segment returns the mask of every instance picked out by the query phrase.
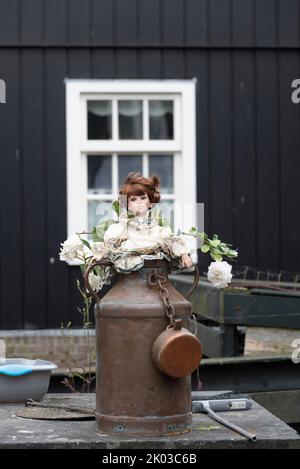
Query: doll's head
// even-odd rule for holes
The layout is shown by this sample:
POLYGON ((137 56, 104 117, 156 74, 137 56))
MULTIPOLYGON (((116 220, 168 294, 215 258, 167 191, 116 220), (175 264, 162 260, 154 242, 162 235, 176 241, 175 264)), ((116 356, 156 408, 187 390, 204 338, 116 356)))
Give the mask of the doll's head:
POLYGON ((132 212, 136 215, 142 216, 156 203, 160 201, 159 185, 160 181, 159 177, 155 174, 148 178, 141 176, 141 174, 137 172, 130 172, 127 176, 119 192, 120 195, 125 197, 121 197, 121 203, 123 207, 127 204, 126 209, 132 212))

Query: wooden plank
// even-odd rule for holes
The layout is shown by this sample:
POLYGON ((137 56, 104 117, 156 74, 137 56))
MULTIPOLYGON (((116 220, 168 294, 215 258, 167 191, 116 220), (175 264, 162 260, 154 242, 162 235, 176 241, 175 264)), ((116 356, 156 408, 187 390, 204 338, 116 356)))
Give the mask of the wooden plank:
POLYGON ((65 44, 67 41, 67 11, 66 0, 44 0, 45 4, 45 8, 44 21, 45 22, 44 39, 45 43, 49 45, 65 44))
POLYGON ((138 5, 138 33, 137 44, 141 46, 154 45, 160 46, 162 38, 161 22, 159 21, 161 4, 160 0, 151 0, 151 3, 147 0, 140 0, 137 5, 138 5))
POLYGON ((207 0, 190 0, 187 2, 185 2, 184 7, 186 11, 185 16, 186 20, 185 25, 185 30, 186 46, 206 46, 208 42, 208 20, 207 16, 208 12, 207 0))
MULTIPOLYGON (((2 47, 8 45, 18 43, 19 39, 19 30, 20 26, 19 15, 19 0, 0 0, 0 12, 1 10, 0 19, 0 43, 2 47)), ((1 72, 3 76, 3 72, 1 71, 1 72)))
MULTIPOLYGON (((210 167, 209 150, 209 91, 210 83, 208 75, 208 55, 206 51, 199 51, 189 50, 185 56, 186 58, 186 72, 187 78, 197 78, 196 97, 196 114, 197 112, 196 129, 197 147, 199 150, 197 160, 197 202, 207 204, 207 207, 210 207, 210 192, 209 188, 210 182, 210 175, 209 171, 210 167)), ((209 217, 206 212, 205 225, 206 230, 210 231, 209 217)))
POLYGON ((210 55, 210 104, 211 108, 209 124, 210 128, 210 156, 211 162, 210 185, 211 195, 210 200, 211 204, 209 208, 211 212, 211 228, 214 233, 218 233, 223 240, 229 242, 234 242, 233 236, 232 189, 234 183, 233 178, 232 145, 232 120, 227 116, 231 116, 233 111, 232 106, 231 85, 232 81, 231 64, 231 56, 229 52, 225 51, 213 51, 210 55))
POLYGON ((163 78, 167 79, 180 78, 185 78, 184 63, 184 54, 182 50, 176 50, 162 49, 162 66, 163 78))
POLYGON ((207 4, 208 5, 209 37, 209 45, 214 46, 223 47, 230 46, 231 42, 231 4, 230 0, 209 0, 207 4))
MULTIPOLYGON (((91 61, 90 50, 78 49, 74 48, 68 52, 68 68, 67 72, 69 78, 91 78, 91 61)), ((68 283, 70 299, 71 301, 70 306, 69 317, 72 323, 72 326, 82 326, 83 320, 81 315, 77 309, 78 307, 82 308, 83 300, 77 288, 76 281, 78 279, 82 280, 82 275, 79 267, 71 266, 73 267, 68 267, 69 276, 68 283)))
POLYGON ((112 45, 114 42, 114 2, 109 2, 106 0, 91 0, 91 44, 98 44, 103 46, 108 45, 112 45))
POLYGON ((291 390, 289 391, 278 391, 268 392, 250 393, 249 396, 266 409, 274 415, 279 418, 283 421, 289 424, 294 424, 300 422, 300 390, 291 390))
POLYGON ((236 243, 239 250, 239 254, 238 263, 244 265, 257 265, 256 236, 256 189, 255 185, 256 173, 255 138, 255 103, 254 64, 253 56, 252 52, 241 51, 236 51, 232 53, 233 63, 233 108, 232 112, 233 120, 233 153, 234 157, 233 168, 234 173, 233 180, 234 187, 233 204, 233 237, 230 243, 236 243))
POLYGON ((136 50, 124 49, 116 49, 115 52, 115 74, 116 74, 115 78, 138 78, 138 53, 136 50))
POLYGON ((280 206, 278 207, 280 214, 280 254, 281 268, 295 272, 299 272, 299 259, 298 255, 291 255, 291 253, 298 253, 299 248, 300 230, 300 226, 298 221, 300 212, 299 181, 300 165, 299 158, 300 136, 300 104, 294 104, 291 100, 291 84, 295 77, 300 77, 300 71, 299 52, 293 51, 287 51, 279 56, 279 75, 278 80, 279 84, 280 116, 280 126, 279 130, 280 146, 280 206))
POLYGON ((72 0, 72 2, 68 2, 68 9, 67 13, 68 29, 69 33, 68 40, 71 44, 80 45, 89 45, 90 43, 90 2, 85 0, 72 0))
POLYGON ((257 217, 256 225, 257 229, 258 250, 255 268, 264 267, 271 269, 280 269, 279 248, 280 244, 279 231, 280 227, 279 210, 272 210, 273 207, 277 207, 280 194, 278 184, 280 172, 279 161, 279 140, 278 142, 279 129, 277 72, 277 60, 275 52, 269 51, 264 51, 257 53, 256 74, 256 153, 257 162, 256 191, 257 203, 256 205, 257 217))
POLYGON ((254 42, 254 0, 232 0, 232 42, 233 46, 240 47, 252 47, 254 42))
POLYGON ((0 268, 0 329, 7 329, 20 328, 24 327, 23 320, 24 269, 23 258, 24 251, 21 245, 21 240, 24 233, 24 222, 25 216, 21 198, 22 176, 22 159, 20 135, 20 104, 20 68, 18 51, 9 49, 0 49, 0 76, 7 84, 6 104, 0 104, 0 219, 1 223, 0 240, 1 257, 0 268))
POLYGON ((67 74, 68 78, 90 78, 91 70, 91 58, 90 49, 73 48, 67 50, 67 64, 68 66, 67 70, 67 74))
MULTIPOLYGON (((294 364, 291 360, 290 356, 285 357, 281 356, 263 357, 233 357, 211 358, 202 360, 199 368, 200 379, 203 384, 203 390, 218 390, 229 389, 241 393, 293 390, 299 390, 300 375, 299 372, 299 364, 294 364)), ((194 372, 193 379, 193 389, 196 389, 196 375, 194 372)))
POLYGON ((267 355, 269 356, 274 355, 283 355, 293 357, 293 353, 298 356, 297 348, 296 346, 300 337, 300 329, 292 329, 273 327, 269 327, 247 326, 246 331, 246 338, 244 351, 245 355, 253 357, 267 355))
POLYGON ((296 328, 300 328, 300 297, 275 296, 269 295, 252 295, 232 294, 224 294, 224 320, 225 324, 255 325, 275 327, 296 328))
POLYGON ((300 13, 300 6, 298 0, 279 0, 278 5, 278 15, 279 43, 281 47, 299 47, 299 43, 300 23, 299 17, 300 13))
POLYGON ((203 350, 204 356, 211 358, 215 358, 223 356, 223 331, 218 327, 209 326, 202 324, 198 320, 197 325, 197 336, 201 343, 203 350))
POLYGON ((162 3, 162 11, 161 15, 162 25, 162 44, 167 45, 165 44, 176 46, 182 46, 184 39, 184 33, 183 12, 184 7, 183 0, 164 0, 162 3))
POLYGON ((93 78, 106 79, 115 77, 114 62, 114 55, 112 50, 98 49, 93 49, 90 51, 91 57, 91 77, 93 78))
MULTIPOLYGON (((190 301, 191 301, 192 305, 192 311, 201 318, 210 320, 215 321, 216 324, 220 323, 224 323, 223 308, 223 297, 221 291, 204 283, 199 282, 198 287, 195 289, 190 301)), ((190 282, 183 282, 175 276, 171 276, 170 279, 175 288, 181 293, 185 296, 191 287, 190 282)))
POLYGON ((22 145, 21 149, 22 169, 22 234, 21 238, 24 263, 23 279, 24 297, 24 329, 30 329, 41 328, 45 327, 47 314, 46 289, 47 285, 46 250, 46 216, 45 209, 46 187, 47 183, 45 177, 45 132, 44 121, 45 117, 43 105, 44 101, 44 73, 42 52, 38 50, 28 50, 22 53, 21 85, 22 107, 21 113, 22 131, 22 145))
POLYGON ((277 33, 276 29, 277 27, 276 4, 276 0, 255 0, 255 45, 262 47, 275 47, 278 43, 277 33))
POLYGON ((68 283, 68 269, 70 269, 65 262, 60 261, 59 256, 60 244, 67 238, 66 187, 66 172, 65 117, 65 93, 64 78, 66 74, 66 50, 48 49, 45 58, 45 74, 46 78, 45 105, 46 124, 45 128, 46 150, 45 159, 47 179, 47 195, 46 199, 47 229, 46 263, 48 272, 48 282, 47 286, 48 300, 48 314, 46 328, 59 328, 62 322, 67 323, 70 319, 70 303, 68 283))
POLYGON ((160 79, 162 75, 162 59, 160 50, 149 50, 143 49, 139 54, 138 58, 139 62, 138 61, 139 67, 139 78, 152 79, 160 79))
POLYGON ((43 3, 39 0, 26 0, 26 2, 20 2, 21 31, 21 43, 25 45, 30 44, 40 44, 43 40, 43 3))
POLYGON ((115 2, 116 8, 114 21, 115 23, 115 46, 122 45, 136 45, 137 35, 137 21, 136 0, 116 0, 115 2))

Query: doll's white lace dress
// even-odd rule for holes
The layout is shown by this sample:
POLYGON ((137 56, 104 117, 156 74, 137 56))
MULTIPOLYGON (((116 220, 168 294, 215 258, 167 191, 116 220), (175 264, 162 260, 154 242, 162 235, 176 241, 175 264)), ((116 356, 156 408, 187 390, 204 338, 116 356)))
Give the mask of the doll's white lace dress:
MULTIPOLYGON (((109 260, 113 265, 116 272, 129 273, 143 267, 145 258, 165 258, 169 261, 171 269, 178 270, 183 269, 180 257, 184 254, 190 254, 194 251, 188 246, 187 235, 175 235, 169 226, 160 226, 158 222, 154 219, 132 218, 127 218, 126 213, 119 217, 119 221, 110 225, 104 234, 103 242, 94 243, 94 254, 103 254, 103 258, 109 260)), ((102 270, 103 283, 110 283, 110 278, 112 275, 112 271, 109 267, 102 270)))

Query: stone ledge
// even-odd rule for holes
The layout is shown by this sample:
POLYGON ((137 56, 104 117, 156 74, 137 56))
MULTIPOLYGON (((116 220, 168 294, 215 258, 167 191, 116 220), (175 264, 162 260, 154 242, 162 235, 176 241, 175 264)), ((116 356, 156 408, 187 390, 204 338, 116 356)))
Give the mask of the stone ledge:
MULTIPOLYGON (((236 411, 221 413, 225 418, 251 432, 255 432, 258 438, 256 442, 251 441, 214 421, 206 414, 193 414, 192 431, 186 434, 171 436, 139 437, 101 435, 96 433, 96 424, 94 420, 84 421, 58 421, 36 420, 16 417, 15 413, 23 404, 0 404, 0 449, 17 449, 22 448, 31 449, 63 449, 67 448, 94 449, 212 449, 230 448, 235 449, 241 448, 248 449, 266 448, 271 449, 287 448, 291 449, 300 448, 300 438, 294 430, 258 404, 253 401, 253 407, 246 411, 236 411)), ((51 396, 65 396, 69 403, 80 405, 84 398, 85 404, 87 398, 94 402, 96 396, 91 394, 79 395, 48 395, 46 399, 51 399, 51 396)))

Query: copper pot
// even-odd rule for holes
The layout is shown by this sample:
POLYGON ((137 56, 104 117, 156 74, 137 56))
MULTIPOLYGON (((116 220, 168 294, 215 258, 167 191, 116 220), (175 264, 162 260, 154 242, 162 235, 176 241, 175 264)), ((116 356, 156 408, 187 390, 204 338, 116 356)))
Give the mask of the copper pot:
POLYGON ((199 367, 202 356, 202 348, 200 342, 197 337, 185 328, 181 327, 181 321, 176 328, 176 326, 168 326, 167 329, 160 334, 155 341, 152 350, 152 357, 155 364, 161 372, 169 376, 177 378, 182 378, 188 376, 199 367))

